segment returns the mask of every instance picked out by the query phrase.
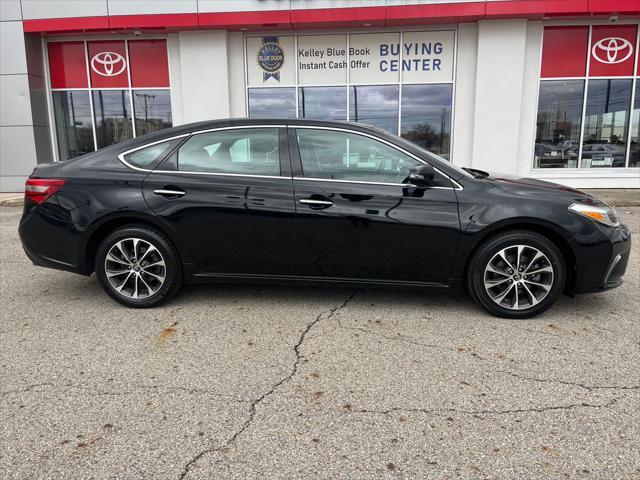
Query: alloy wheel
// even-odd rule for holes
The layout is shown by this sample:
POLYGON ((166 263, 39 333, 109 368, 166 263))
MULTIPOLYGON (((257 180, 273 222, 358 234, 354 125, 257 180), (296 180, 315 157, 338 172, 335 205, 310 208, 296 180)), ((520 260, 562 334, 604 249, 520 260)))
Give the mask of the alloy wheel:
POLYGON ((497 252, 486 265, 483 276, 485 289, 490 298, 501 307, 513 310, 524 310, 535 306, 545 299, 551 290, 554 279, 554 269, 547 256, 537 248, 527 245, 512 245, 497 252))
POLYGON ((147 241, 139 238, 126 238, 116 242, 109 250, 105 258, 105 273, 111 287, 119 294, 127 298, 138 299, 151 297, 161 289, 165 282, 167 272, 165 261, 159 249, 147 241))

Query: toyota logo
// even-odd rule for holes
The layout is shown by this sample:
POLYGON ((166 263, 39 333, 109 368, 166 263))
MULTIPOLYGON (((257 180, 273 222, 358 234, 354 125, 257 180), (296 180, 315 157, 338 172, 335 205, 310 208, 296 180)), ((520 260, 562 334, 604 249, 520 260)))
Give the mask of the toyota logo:
POLYGON ((601 63, 610 64, 615 64, 623 62, 631 56, 633 52, 632 44, 628 40, 618 37, 609 37, 600 40, 593 45, 592 50, 592 56, 601 63))
POLYGON ((126 69, 126 59, 120 54, 115 52, 107 51, 105 52, 101 52, 93 56, 91 60, 91 68, 96 74, 107 77, 112 77, 120 74, 126 69))

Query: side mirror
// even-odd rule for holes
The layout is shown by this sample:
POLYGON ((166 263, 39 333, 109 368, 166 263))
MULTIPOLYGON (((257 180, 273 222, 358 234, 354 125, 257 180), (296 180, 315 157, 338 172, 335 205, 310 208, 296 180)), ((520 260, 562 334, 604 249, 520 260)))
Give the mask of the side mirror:
POLYGON ((434 180, 435 176, 435 169, 431 165, 427 164, 422 164, 424 165, 419 165, 412 168, 409 173, 408 182, 409 183, 419 187, 426 187, 434 180))

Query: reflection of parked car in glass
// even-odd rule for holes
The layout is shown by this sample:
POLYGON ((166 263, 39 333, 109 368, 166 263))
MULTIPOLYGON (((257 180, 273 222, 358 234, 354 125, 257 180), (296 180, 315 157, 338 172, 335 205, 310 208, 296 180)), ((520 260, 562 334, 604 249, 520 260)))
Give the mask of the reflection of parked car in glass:
POLYGON ((601 143, 599 144, 587 144, 582 147, 582 167, 624 167, 625 159, 625 146, 612 144, 601 143))
POLYGON ((563 142, 558 145, 543 143, 536 143, 534 153, 537 160, 537 166, 541 168, 546 167, 566 167, 572 165, 567 165, 567 158, 566 149, 561 146, 563 142))

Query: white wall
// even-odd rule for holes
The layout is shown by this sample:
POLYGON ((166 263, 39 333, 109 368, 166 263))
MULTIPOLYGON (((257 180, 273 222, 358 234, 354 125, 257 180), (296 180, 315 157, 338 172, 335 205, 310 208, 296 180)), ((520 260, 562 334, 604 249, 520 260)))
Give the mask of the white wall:
POLYGON ((477 24, 460 24, 458 30, 457 61, 455 84, 455 102, 453 108, 453 142, 451 159, 456 165, 470 167, 472 162, 473 154, 476 81, 477 51, 478 28, 477 24))
POLYGON ((506 20, 504 21, 479 21, 478 26, 478 46, 474 118, 472 167, 481 169, 513 174, 517 174, 517 162, 519 147, 519 128, 522 104, 524 59, 527 34, 527 22, 523 20, 506 20))
POLYGON ((244 48, 243 44, 244 40, 242 33, 237 32, 235 33, 229 33, 227 39, 228 61, 230 104, 230 116, 234 118, 246 118, 245 72, 244 57, 244 48))
MULTIPOLYGON (((225 31, 190 31, 169 35, 169 47, 172 95, 172 105, 174 125, 207 120, 227 118, 231 116, 230 105, 230 92, 227 43, 229 34, 225 31)), ((244 90, 243 85, 234 85, 233 89, 244 90)))

